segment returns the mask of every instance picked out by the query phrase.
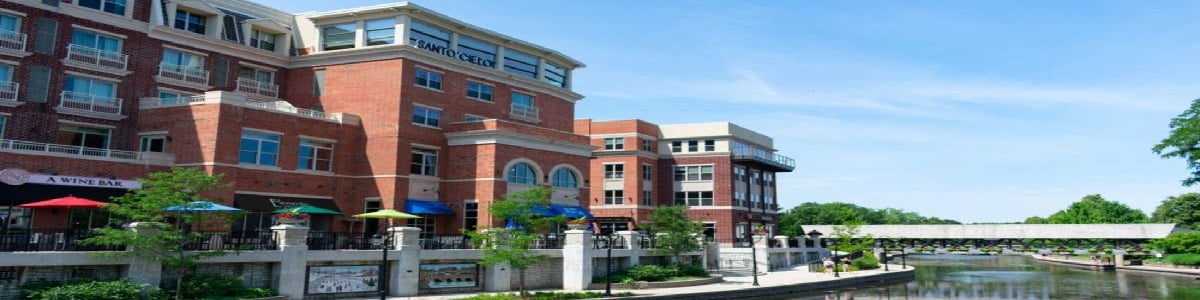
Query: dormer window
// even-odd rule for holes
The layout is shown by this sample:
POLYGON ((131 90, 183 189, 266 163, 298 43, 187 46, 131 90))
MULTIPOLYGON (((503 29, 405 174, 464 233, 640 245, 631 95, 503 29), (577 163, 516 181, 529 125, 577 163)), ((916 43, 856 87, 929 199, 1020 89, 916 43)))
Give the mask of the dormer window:
POLYGON ((255 29, 251 31, 250 42, 250 46, 256 48, 269 51, 276 51, 276 35, 255 29))
POLYGON ((556 86, 561 87, 565 87, 566 77, 566 72, 565 68, 549 63, 544 63, 544 69, 543 80, 556 86))
POLYGON ((369 20, 365 22, 365 37, 364 45, 368 46, 394 44, 395 28, 395 18, 385 18, 383 19, 369 20))
POLYGON ((206 34, 207 16, 199 15, 192 12, 181 10, 177 10, 173 26, 174 28, 184 30, 203 35, 206 34))
POLYGON ((232 16, 227 15, 223 17, 223 32, 222 36, 225 40, 239 42, 242 40, 239 37, 238 23, 236 19, 232 16))

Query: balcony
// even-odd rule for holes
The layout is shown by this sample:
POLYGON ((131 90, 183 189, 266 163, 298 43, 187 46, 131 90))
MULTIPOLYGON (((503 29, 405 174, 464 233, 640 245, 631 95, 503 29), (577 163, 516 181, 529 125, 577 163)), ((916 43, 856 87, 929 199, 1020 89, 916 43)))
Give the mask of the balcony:
POLYGON ((173 98, 142 98, 139 104, 139 109, 148 109, 164 107, 186 106, 196 104, 200 104, 205 102, 207 98, 203 95, 195 95, 197 96, 192 96, 173 98))
POLYGON ((64 91, 61 95, 61 100, 57 110, 61 113, 71 114, 113 120, 123 119, 122 110, 122 99, 69 91, 64 91))
POLYGON ((8 152, 25 154, 80 158, 113 160, 156 165, 170 165, 174 163, 175 158, 173 154, 150 152, 138 152, 85 147, 70 145, 54 144, 15 140, 0 139, 0 152, 8 152))
POLYGON ((0 106, 14 107, 22 104, 18 99, 19 85, 18 83, 5 81, 0 81, 0 106))
POLYGON ((63 60, 65 64, 77 67, 89 69, 120 75, 126 75, 130 73, 127 69, 127 65, 128 55, 120 53, 101 50, 81 45, 71 44, 68 47, 67 57, 63 60))
POLYGON ((732 153, 732 160, 736 162, 748 163, 776 172, 790 172, 794 170, 795 165, 795 161, 791 158, 766 151, 766 150, 754 147, 735 147, 732 153))
POLYGON ((278 85, 268 82, 264 82, 258 81, 253 78, 243 78, 239 77, 237 81, 237 91, 244 93, 271 98, 278 98, 278 85))
POLYGON ((26 34, 4 30, 0 30, 0 53, 10 54, 23 57, 29 54, 25 51, 27 36, 26 34))
POLYGON ((511 104, 510 116, 514 119, 521 120, 531 122, 539 122, 539 111, 537 107, 519 104, 511 104))
POLYGON ((160 64, 157 80, 162 81, 166 81, 169 83, 173 83, 203 89, 208 89, 209 72, 203 69, 201 69, 171 64, 160 64))

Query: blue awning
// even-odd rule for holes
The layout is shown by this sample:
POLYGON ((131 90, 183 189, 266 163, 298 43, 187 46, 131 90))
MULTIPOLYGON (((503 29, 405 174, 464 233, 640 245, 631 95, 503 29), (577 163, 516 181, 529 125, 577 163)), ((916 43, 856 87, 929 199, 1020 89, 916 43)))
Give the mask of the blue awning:
POLYGON ((410 199, 406 199, 405 204, 405 212, 418 215, 454 215, 454 211, 449 207, 441 202, 424 200, 410 199))
POLYGON ((530 212, 537 215, 548 217, 553 217, 561 214, 553 208, 553 206, 538 205, 534 205, 530 207, 530 212))
POLYGON ((564 215, 569 218, 576 219, 581 218, 590 219, 594 219, 594 216, 584 208, 579 206, 573 206, 563 205, 551 204, 551 207, 555 210, 559 212, 559 214, 564 215))

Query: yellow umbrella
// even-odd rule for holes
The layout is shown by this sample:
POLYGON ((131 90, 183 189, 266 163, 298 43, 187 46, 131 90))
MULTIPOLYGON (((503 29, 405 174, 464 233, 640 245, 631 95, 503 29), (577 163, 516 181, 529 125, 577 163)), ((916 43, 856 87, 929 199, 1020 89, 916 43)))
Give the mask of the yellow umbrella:
MULTIPOLYGON (((391 220, 396 219, 411 219, 422 218, 418 216, 397 211, 393 209, 384 209, 375 212, 353 215, 353 217, 360 218, 383 219, 387 219, 389 229, 391 226, 391 220)), ((389 283, 387 279, 388 272, 387 267, 387 250, 391 234, 389 233, 384 235, 383 248, 383 262, 381 270, 380 290, 381 292, 380 299, 383 300, 387 298, 387 288, 389 283)))

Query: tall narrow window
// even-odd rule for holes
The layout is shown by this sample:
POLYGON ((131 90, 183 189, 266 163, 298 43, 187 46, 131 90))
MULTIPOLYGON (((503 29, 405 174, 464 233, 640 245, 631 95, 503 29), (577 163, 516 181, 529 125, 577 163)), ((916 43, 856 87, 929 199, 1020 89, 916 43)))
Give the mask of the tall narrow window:
POLYGON ((7 115, 0 115, 0 139, 3 139, 7 123, 7 115))
POLYGON ((643 191, 642 200, 642 201, 641 205, 648 206, 652 206, 653 204, 652 196, 653 192, 651 191, 643 191))
POLYGON ((433 176, 437 176, 438 154, 439 153, 435 150, 412 148, 412 155, 410 172, 412 175, 433 176))
POLYGON ((275 134, 244 130, 242 134, 239 150, 239 162, 245 164, 269 166, 277 166, 277 159, 279 148, 280 136, 275 134))
POLYGON ((333 144, 328 142, 319 141, 307 139, 301 139, 299 147, 297 169, 323 171, 332 171, 332 158, 333 144))
POLYGON ((241 35, 237 20, 232 16, 227 15, 222 18, 223 28, 223 32, 222 36, 225 40, 239 42, 240 44, 241 40, 240 37, 241 35))
POLYGON ((368 46, 394 44, 395 28, 395 18, 385 18, 383 19, 369 20, 364 23, 365 29, 364 44, 368 46))
POLYGON ((334 25, 326 26, 322 28, 322 50, 325 51, 355 48, 355 34, 356 26, 354 22, 334 25))
POLYGON ((463 228, 469 231, 474 231, 477 229, 478 219, 478 202, 465 202, 464 205, 464 224, 463 228))
POLYGON ((325 88, 325 70, 315 70, 313 80, 313 96, 321 96, 325 88))
POLYGON ((207 16, 199 15, 195 13, 183 10, 176 10, 176 13, 173 26, 175 28, 203 35, 206 32, 207 16))
POLYGON ((652 174, 653 166, 651 165, 642 165, 642 179, 647 181, 651 181, 652 179, 652 174))

